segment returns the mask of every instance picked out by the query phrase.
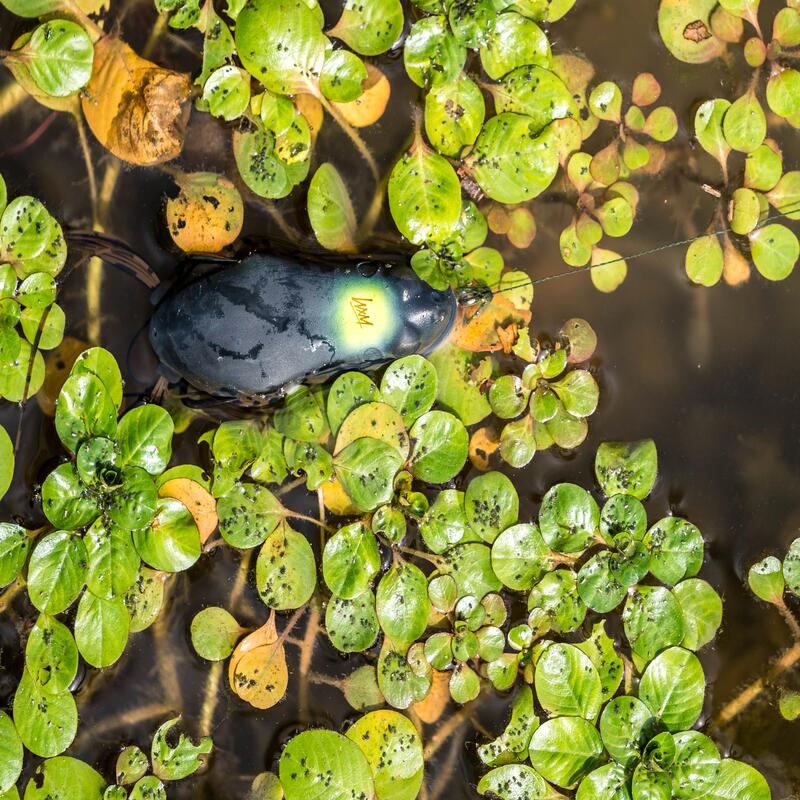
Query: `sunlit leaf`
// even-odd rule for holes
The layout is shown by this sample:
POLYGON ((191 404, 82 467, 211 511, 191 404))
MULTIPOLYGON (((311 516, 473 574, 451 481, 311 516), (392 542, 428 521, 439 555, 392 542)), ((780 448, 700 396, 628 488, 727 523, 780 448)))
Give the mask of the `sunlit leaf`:
POLYGON ((702 667, 697 657, 688 651, 678 647, 673 647, 663 652, 650 663, 641 678, 639 693, 640 698, 670 731, 683 731, 693 726, 699 717, 702 710, 705 688, 705 679, 702 667))
POLYGON ((559 717, 547 721, 534 732, 530 746, 530 759, 533 766, 546 780, 566 789, 573 788, 590 772, 602 763, 603 745, 599 735, 591 723, 579 717, 559 717))
POLYGON ((700 579, 692 578, 681 582, 672 590, 679 603, 683 617, 684 636, 680 645, 695 652, 713 640, 722 621, 723 611, 722 599, 708 583, 700 579))
POLYGON ((374 644, 379 632, 379 624, 375 607, 375 596, 372 591, 366 590, 353 599, 346 599, 336 596, 332 597, 326 608, 325 625, 327 633, 336 649, 344 653, 365 651, 374 644))
POLYGON ((15 693, 13 705, 13 719, 18 734, 26 748, 36 755, 47 758, 58 755, 66 750, 74 739, 77 730, 78 716, 75 700, 69 691, 47 694, 33 679, 27 669, 23 673, 15 693))
POLYGON ((255 484, 236 483, 232 490, 220 498, 218 502, 219 526, 221 535, 232 547, 249 548, 262 544, 269 535, 277 526, 283 514, 283 507, 275 496, 265 487, 255 484))
POLYGON ((579 716, 592 721, 597 718, 601 705, 601 684, 599 674, 588 657, 574 645, 559 643, 548 646, 536 663, 535 684, 537 699, 544 709, 552 716, 579 716))
POLYGON ((376 594, 376 610, 381 627, 388 638, 396 645, 410 644, 418 639, 425 630, 431 607, 427 591, 427 582, 424 575, 419 568, 412 564, 397 560, 380 581, 376 594))
POLYGON ((766 135, 767 124, 765 115, 760 103, 754 92, 747 92, 735 101, 725 113, 723 120, 723 129, 725 140, 735 150, 746 153, 754 152, 763 142, 766 135))
POLYGON ((396 448, 378 439, 363 437, 347 445, 334 459, 334 466, 336 474, 355 507, 362 511, 370 511, 389 501, 393 494, 393 480, 402 463, 403 458, 396 448))
POLYGON ((190 629, 192 645, 199 656, 209 661, 221 661, 229 657, 233 652, 237 642, 243 631, 232 615, 224 609, 219 607, 208 607, 197 613, 192 620, 190 629))
POLYGON ((707 287, 715 285, 723 275, 724 261, 722 248, 716 235, 711 234, 693 241, 688 247, 685 258, 685 267, 687 275, 692 282, 707 287))
POLYGON ((710 29, 710 21, 709 16, 717 4, 716 0, 661 0, 658 19, 659 32, 663 41, 674 57, 682 61, 695 64, 707 62, 721 55, 726 49, 726 43, 714 35, 710 29))
POLYGON ((769 224, 756 230, 750 234, 753 261, 760 274, 771 281, 783 280, 791 273, 800 255, 800 242, 794 232, 782 224, 769 224))
POLYGON ((435 84, 427 94, 425 102, 425 128, 429 141, 442 154, 455 157, 459 155, 465 146, 473 144, 478 135, 485 118, 485 106, 483 96, 478 86, 469 78, 461 74, 448 82, 435 84))
POLYGON ((128 639, 129 627, 129 616, 123 598, 115 598, 108 600, 100 598, 87 591, 81 597, 75 622, 75 638, 81 655, 87 663, 99 668, 107 667, 115 663, 123 653, 128 639))
POLYGON ((106 781, 93 768, 81 761, 70 757, 59 756, 55 758, 49 758, 37 767, 36 771, 29 781, 25 793, 26 800, 101 800, 106 781))
POLYGON ((768 556, 750 567, 748 574, 748 585, 752 592, 761 599, 770 603, 782 603, 785 587, 785 580, 783 572, 783 566, 780 560, 773 556, 768 556))
POLYGON ((398 38, 402 30, 404 18, 403 8, 399 0, 347 0, 342 11, 342 15, 334 27, 329 31, 329 35, 340 39, 361 55, 374 56, 389 50, 398 38))
POLYGON ((347 186, 339 173, 331 163, 323 163, 316 171, 309 187, 307 203, 309 219, 317 239, 323 247, 341 252, 351 252, 355 250, 356 222, 355 214, 347 186))
POLYGON ((465 498, 465 511, 470 528, 489 544, 493 543, 501 532, 517 522, 519 511, 519 500, 517 492, 509 478, 500 472, 489 472, 472 480, 468 486, 465 498))
MULTIPOLYGON (((348 103, 334 103, 334 107, 347 123, 357 128, 370 126, 381 118, 387 106, 391 93, 391 84, 384 74, 373 64, 367 62, 367 80, 362 86, 363 92, 359 97, 348 103)), ((300 99, 311 95, 299 95, 300 99)))
POLYGON ((414 23, 404 45, 403 52, 405 67, 410 78, 418 85, 426 88, 436 84, 449 82, 459 74, 465 62, 466 51, 463 45, 458 42, 451 31, 446 17, 442 15, 425 16, 414 23))
POLYGON ((203 737, 196 745, 184 734, 175 735, 174 729, 180 721, 180 716, 166 722, 159 727, 153 738, 151 749, 151 756, 152 768, 155 776, 163 780, 171 781, 180 780, 196 772, 204 762, 205 758, 212 750, 212 740, 208 737, 203 737))
POLYGON ((529 65, 549 67, 551 60, 550 44, 545 34, 533 20, 513 11, 505 11, 497 16, 495 23, 484 45, 480 47, 481 64, 490 78, 497 80, 518 67, 529 65))
POLYGON ((305 604, 313 593, 316 586, 316 564, 313 552, 307 538, 284 524, 271 533, 260 550, 256 564, 256 583, 261 598, 268 607, 278 610, 286 610, 298 608, 305 604))
POLYGON ((134 542, 142 560, 157 570, 167 572, 177 572, 185 570, 192 566, 201 555, 200 535, 192 515, 181 502, 170 498, 160 498, 158 502, 156 515, 150 526, 133 532, 134 542))

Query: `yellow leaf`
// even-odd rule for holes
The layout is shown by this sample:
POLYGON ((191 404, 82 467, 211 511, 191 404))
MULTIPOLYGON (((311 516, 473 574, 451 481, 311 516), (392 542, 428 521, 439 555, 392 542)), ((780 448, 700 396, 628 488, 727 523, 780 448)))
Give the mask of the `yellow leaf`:
POLYGON ((301 93, 294 98, 294 104, 297 109, 305 118, 310 130, 312 140, 315 140, 322 126, 324 118, 323 108, 319 100, 311 94, 301 93))
POLYGON ((471 462, 475 468, 481 471, 487 471, 489 468, 489 460, 491 456, 498 448, 500 444, 500 440, 495 431, 491 428, 485 426, 476 430, 471 436, 469 446, 469 457, 471 462))
POLYGON ((391 91, 390 83, 380 70, 371 64, 367 63, 367 78, 363 85, 364 91, 357 99, 347 103, 333 103, 333 105, 350 125, 357 127, 366 127, 375 123, 383 114, 387 106, 391 91))
POLYGON ((451 673, 433 670, 431 689, 424 699, 412 705, 412 709, 425 724, 433 724, 437 722, 448 705, 450 698, 449 682, 451 673))
POLYGON ((354 507, 350 498, 345 491, 337 477, 332 480, 325 482, 322 486, 323 499, 326 509, 337 516, 345 516, 357 514, 358 510, 354 507))
POLYGON ((169 232, 173 240, 185 253, 216 253, 235 241, 241 231, 244 218, 244 206, 238 190, 227 177, 208 172, 178 174, 176 178, 180 191, 177 197, 168 199, 166 207, 166 215, 169 232))
POLYGON ((200 484, 188 478, 175 478, 164 483, 159 490, 159 496, 173 498, 183 503, 192 515, 199 531, 201 542, 204 546, 216 528, 218 523, 216 507, 216 499, 200 484))
POLYGON ((451 342, 461 348, 475 352, 497 351, 505 348, 509 340, 508 332, 512 326, 523 327, 531 321, 531 311, 517 309, 506 297, 496 294, 487 306, 477 306, 465 312, 461 323, 451 338, 451 342))
POLYGON ((243 700, 256 708, 264 710, 275 706, 285 695, 288 685, 288 669, 282 640, 278 637, 275 624, 275 616, 273 612, 264 626, 256 630, 240 642, 230 659, 228 676, 231 689, 243 700))
POLYGON ((90 128, 99 141, 119 159, 138 165, 151 165, 161 163, 177 157, 181 152, 190 109, 189 102, 191 83, 189 75, 162 68, 138 55, 125 43, 113 36, 104 36, 95 46, 93 73, 82 100, 83 111, 90 128))

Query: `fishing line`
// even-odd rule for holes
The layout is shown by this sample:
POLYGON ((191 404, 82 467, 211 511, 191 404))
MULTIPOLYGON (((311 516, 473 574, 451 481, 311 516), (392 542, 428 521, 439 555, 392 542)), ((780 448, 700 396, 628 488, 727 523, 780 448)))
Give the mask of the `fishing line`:
MULTIPOLYGON (((493 296, 506 292, 529 286, 538 285, 568 276, 586 273, 592 270, 622 262, 630 262, 674 248, 688 245, 696 241, 712 236, 719 237, 733 232, 731 227, 711 231, 681 240, 674 241, 638 252, 628 256, 621 256, 594 264, 572 268, 568 270, 510 285, 506 287, 490 290, 493 296)), ((775 207, 780 212, 767 217, 759 223, 756 229, 763 227, 766 223, 782 218, 800 208, 800 201, 795 201, 783 207, 775 207)))

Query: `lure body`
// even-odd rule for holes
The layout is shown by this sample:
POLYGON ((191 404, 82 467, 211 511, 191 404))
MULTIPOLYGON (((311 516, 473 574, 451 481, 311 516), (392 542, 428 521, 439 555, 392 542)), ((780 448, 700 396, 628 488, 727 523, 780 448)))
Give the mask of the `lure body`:
POLYGON ((458 315, 454 292, 433 290, 407 266, 393 266, 377 260, 364 260, 335 267, 271 255, 253 254, 232 265, 207 265, 196 278, 170 291, 157 307, 150 324, 150 341, 161 362, 199 389, 214 395, 268 397, 294 385, 326 378, 343 371, 372 369, 410 353, 428 354, 449 337, 458 315))

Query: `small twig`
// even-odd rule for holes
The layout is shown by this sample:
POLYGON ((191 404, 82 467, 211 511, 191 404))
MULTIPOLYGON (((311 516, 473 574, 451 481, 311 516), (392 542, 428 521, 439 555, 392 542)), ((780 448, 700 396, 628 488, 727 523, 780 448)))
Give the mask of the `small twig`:
POLYGON ((220 684, 223 673, 224 661, 218 661, 213 663, 207 679, 200 719, 200 734, 203 736, 211 736, 212 724, 218 701, 220 684))
POLYGON ((781 614, 791 631, 793 637, 796 642, 800 642, 800 624, 792 612, 788 607, 782 597, 775 605, 781 614))
POLYGON ((178 677, 175 660, 168 651, 169 645, 169 637, 166 608, 166 595, 169 588, 174 588, 174 582, 165 583, 165 602, 152 627, 154 643, 157 657, 159 679, 168 702, 176 708, 182 708, 182 694, 178 677))
POLYGON ((106 733, 118 730, 119 728, 132 726, 172 713, 175 709, 161 703, 155 703, 135 708, 129 712, 121 714, 116 710, 106 718, 94 723, 82 731, 76 742, 76 747, 86 740, 87 736, 97 737, 106 733))
POLYGON ((439 726, 429 740, 424 750, 423 756, 425 761, 429 761, 447 741, 452 736, 462 727, 468 722, 477 705, 481 702, 480 699, 473 703, 469 709, 465 707, 450 716, 444 723, 439 726))
POLYGON ((300 721, 306 723, 310 721, 309 684, 309 676, 319 629, 320 613, 318 601, 314 597, 311 602, 311 608, 300 650, 299 671, 299 685, 298 692, 300 721))
POLYGON ((727 725, 742 712, 763 693, 769 683, 796 665, 800 660, 800 641, 791 648, 785 652, 765 674, 749 685, 723 707, 719 713, 712 720, 712 727, 721 728, 727 725))
POLYGON ((78 113, 73 116, 76 124, 81 149, 86 169, 89 188, 92 213, 92 222, 95 227, 98 223, 98 214, 99 210, 98 189, 89 140, 87 135, 86 128, 82 115, 78 113))
POLYGON ((1 596, 0 594, 0 613, 5 613, 11 603, 14 599, 24 588, 26 584, 25 580, 19 575, 5 590, 1 596))
POLYGON ((455 770, 455 766, 460 750, 463 745, 462 739, 458 738, 452 744, 445 763, 437 770, 438 775, 431 788, 431 800, 437 800, 444 793, 450 789, 452 785, 451 781, 455 770))
POLYGON ((349 124, 336 107, 331 103, 320 92, 314 92, 315 96, 341 129, 349 138, 365 161, 366 161, 375 182, 379 182, 380 176, 378 168, 373 156, 360 136, 355 128, 349 124))
POLYGON ((244 551, 237 573, 230 597, 230 608, 232 609, 236 607, 240 600, 245 587, 252 559, 253 549, 244 551))
POLYGON ((145 44, 142 51, 142 56, 147 59, 151 57, 159 39, 168 27, 169 15, 164 12, 158 16, 145 44))
POLYGON ((323 522, 313 517, 296 512, 287 510, 286 516, 293 519, 297 519, 312 523, 327 531, 333 530, 323 522))

